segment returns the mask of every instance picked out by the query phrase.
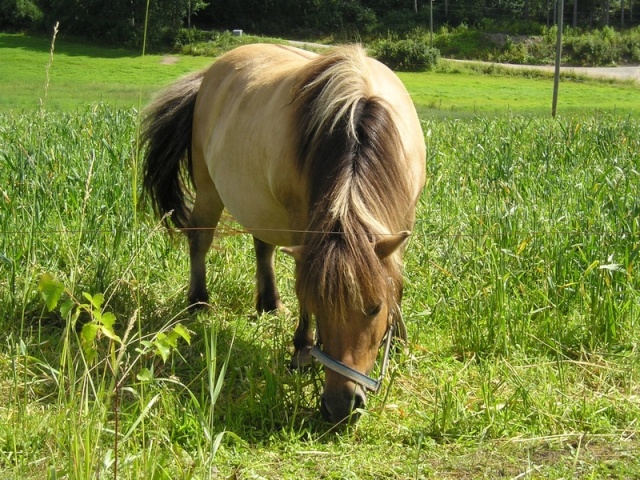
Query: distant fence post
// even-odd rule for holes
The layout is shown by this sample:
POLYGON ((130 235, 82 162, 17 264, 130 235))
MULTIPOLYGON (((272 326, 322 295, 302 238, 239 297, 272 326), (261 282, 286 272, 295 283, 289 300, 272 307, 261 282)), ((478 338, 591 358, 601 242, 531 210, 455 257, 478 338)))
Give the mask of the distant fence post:
POLYGON ((557 32, 556 53, 555 63, 554 84, 552 106, 552 118, 556 116, 557 103, 559 84, 562 41, 563 19, 563 10, 564 0, 558 0, 558 19, 557 26, 558 28, 557 32))

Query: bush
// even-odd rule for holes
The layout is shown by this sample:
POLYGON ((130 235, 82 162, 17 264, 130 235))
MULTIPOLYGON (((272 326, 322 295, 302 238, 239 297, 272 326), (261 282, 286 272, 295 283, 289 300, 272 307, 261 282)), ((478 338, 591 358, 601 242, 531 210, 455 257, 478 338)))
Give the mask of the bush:
POLYGON ((640 27, 619 32, 611 27, 605 27, 601 29, 585 33, 572 29, 567 29, 564 41, 564 47, 572 62, 586 66, 609 65, 619 63, 637 63, 640 59, 640 27))
POLYGON ((174 46, 178 49, 184 46, 199 43, 213 41, 220 35, 218 32, 211 32, 200 30, 193 28, 181 28, 178 33, 174 41, 174 46))
POLYGON ((16 28, 18 29, 31 27, 39 25, 43 17, 42 12, 37 3, 30 0, 0 0, 0 27, 12 29, 16 28))
POLYGON ((512 35, 539 35, 543 27, 537 22, 533 20, 526 20, 511 18, 507 20, 503 19, 482 18, 478 23, 478 30, 489 33, 502 33, 512 35))
POLYGON ((422 71, 430 69, 436 65, 440 55, 439 49, 428 46, 427 42, 420 39, 406 39, 402 40, 384 39, 374 44, 372 50, 372 54, 375 58, 384 63, 392 69, 410 71, 422 71))
POLYGON ((463 59, 481 59, 483 54, 487 50, 493 50, 496 46, 487 36, 480 31, 469 28, 463 24, 453 29, 441 28, 434 40, 435 45, 444 56, 452 58, 463 59))
POLYGON ((216 32, 218 31, 205 32, 192 29, 182 29, 175 41, 174 47, 177 52, 185 55, 217 57, 237 47, 248 44, 257 43, 271 43, 280 44, 287 42, 277 38, 254 36, 245 34, 241 36, 235 36, 229 31, 216 32))
POLYGON ((621 58, 621 50, 618 45, 619 35, 610 27, 605 27, 601 30, 596 30, 585 34, 577 35, 569 29, 568 30, 563 43, 567 51, 576 62, 585 66, 594 65, 606 65, 618 62, 621 58))

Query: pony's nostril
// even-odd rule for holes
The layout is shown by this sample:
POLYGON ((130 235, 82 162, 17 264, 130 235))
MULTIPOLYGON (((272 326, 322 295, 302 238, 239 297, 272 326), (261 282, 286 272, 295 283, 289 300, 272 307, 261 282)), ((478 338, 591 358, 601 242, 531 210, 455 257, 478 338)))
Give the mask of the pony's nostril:
POLYGON ((366 404, 366 398, 363 392, 359 391, 359 388, 354 394, 353 402, 353 406, 352 410, 361 409, 365 408, 366 404))
POLYGON ((330 421, 332 421, 332 417, 331 413, 327 407, 327 404, 323 394, 320 399, 321 400, 320 405, 320 410, 325 420, 330 421))
POLYGON ((346 392, 336 396, 327 395, 323 394, 320 399, 320 410, 325 420, 336 424, 347 420, 356 422, 361 414, 356 410, 365 408, 366 402, 366 395, 358 388, 356 391, 346 395, 346 392))

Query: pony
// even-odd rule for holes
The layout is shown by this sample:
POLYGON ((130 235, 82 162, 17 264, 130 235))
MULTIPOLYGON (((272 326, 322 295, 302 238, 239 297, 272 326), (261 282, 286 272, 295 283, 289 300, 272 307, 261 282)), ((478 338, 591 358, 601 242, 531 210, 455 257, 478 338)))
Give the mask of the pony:
POLYGON ((337 424, 366 406, 366 385, 367 376, 373 369, 383 340, 393 326, 406 335, 400 313, 403 280, 402 254, 414 223, 416 205, 425 182, 426 147, 420 123, 410 96, 397 76, 383 64, 367 56, 361 45, 340 46, 320 55, 284 45, 253 44, 236 48, 220 57, 207 69, 191 74, 171 85, 147 107, 142 123, 143 185, 157 214, 187 234, 190 254, 189 305, 196 306, 208 303, 205 258, 213 239, 215 228, 224 209, 253 236, 256 257, 257 309, 259 313, 283 309, 276 285, 274 259, 276 247, 295 259, 295 288, 299 306, 299 321, 293 337, 293 368, 304 366, 315 356, 325 365, 325 380, 319 406, 326 419, 337 424))

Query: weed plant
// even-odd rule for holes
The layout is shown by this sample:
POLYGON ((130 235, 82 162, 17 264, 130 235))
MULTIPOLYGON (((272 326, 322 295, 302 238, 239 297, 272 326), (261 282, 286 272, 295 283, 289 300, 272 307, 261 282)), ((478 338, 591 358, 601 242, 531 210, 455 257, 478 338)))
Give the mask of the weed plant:
POLYGON ((292 263, 278 257, 279 285, 291 313, 255 317, 253 310, 253 255, 251 241, 226 217, 208 261, 212 310, 192 317, 186 311, 187 254, 184 238, 163 231, 145 203, 138 203, 137 110, 98 105, 71 113, 0 114, 0 477, 13 478, 441 478, 468 476, 517 476, 529 471, 550 478, 615 476, 629 479, 640 475, 638 428, 640 401, 638 253, 640 249, 639 156, 639 120, 609 115, 551 119, 519 117, 423 120, 429 176, 406 257, 406 286, 403 307, 410 343, 397 354, 385 391, 372 398, 358 425, 337 431, 323 422, 316 408, 323 372, 290 373, 287 368, 296 310, 292 263))

